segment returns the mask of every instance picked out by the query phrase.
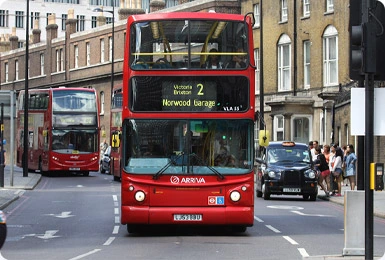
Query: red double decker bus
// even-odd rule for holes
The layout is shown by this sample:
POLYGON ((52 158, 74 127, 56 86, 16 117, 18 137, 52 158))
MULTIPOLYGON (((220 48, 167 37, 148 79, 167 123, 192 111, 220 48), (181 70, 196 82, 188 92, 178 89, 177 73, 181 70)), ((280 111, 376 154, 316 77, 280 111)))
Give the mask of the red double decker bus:
POLYGON ((141 225, 167 224, 196 225, 220 225, 233 227, 237 231, 245 232, 246 228, 253 225, 254 205, 254 185, 253 156, 254 152, 255 90, 254 84, 255 72, 252 32, 253 17, 220 13, 166 13, 138 15, 128 17, 123 76, 121 207, 121 224, 127 224, 127 232, 136 232, 141 225))
POLYGON ((121 167, 121 146, 122 120, 122 105, 123 97, 122 88, 122 84, 114 86, 113 90, 112 99, 111 109, 110 114, 111 114, 110 119, 111 120, 110 127, 110 136, 111 134, 110 142, 111 146, 110 157, 110 173, 112 174, 115 181, 120 181, 122 168, 121 167))
POLYGON ((17 125, 17 155, 16 164, 20 167, 24 166, 23 156, 24 150, 24 109, 25 99, 28 98, 28 134, 29 138, 28 157, 28 169, 38 171, 52 175, 59 172, 76 172, 88 176, 90 171, 99 171, 99 122, 98 99, 95 89, 85 88, 61 88, 37 89, 32 89, 28 91, 28 97, 25 96, 24 90, 19 93, 17 113, 18 114, 17 125))

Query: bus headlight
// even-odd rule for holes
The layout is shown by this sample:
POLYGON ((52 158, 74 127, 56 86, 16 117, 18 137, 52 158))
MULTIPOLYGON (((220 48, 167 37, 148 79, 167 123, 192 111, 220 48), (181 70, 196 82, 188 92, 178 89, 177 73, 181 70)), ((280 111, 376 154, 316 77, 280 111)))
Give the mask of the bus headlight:
POLYGON ((144 201, 145 197, 145 193, 142 191, 137 191, 135 194, 135 199, 139 202, 140 202, 144 201))
POLYGON ((232 191, 230 195, 230 199, 234 202, 236 202, 240 200, 241 196, 241 194, 237 191, 232 191))

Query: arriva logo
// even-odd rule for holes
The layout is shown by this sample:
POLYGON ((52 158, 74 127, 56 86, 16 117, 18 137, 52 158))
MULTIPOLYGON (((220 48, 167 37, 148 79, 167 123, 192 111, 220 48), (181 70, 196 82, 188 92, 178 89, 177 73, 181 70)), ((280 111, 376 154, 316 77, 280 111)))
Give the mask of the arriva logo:
POLYGON ((184 177, 180 180, 178 176, 171 176, 170 181, 171 183, 176 184, 182 183, 195 184, 205 183, 205 179, 201 177, 199 179, 198 177, 188 178, 184 177))
POLYGON ((78 160, 79 158, 79 156, 70 156, 70 159, 73 159, 78 160))

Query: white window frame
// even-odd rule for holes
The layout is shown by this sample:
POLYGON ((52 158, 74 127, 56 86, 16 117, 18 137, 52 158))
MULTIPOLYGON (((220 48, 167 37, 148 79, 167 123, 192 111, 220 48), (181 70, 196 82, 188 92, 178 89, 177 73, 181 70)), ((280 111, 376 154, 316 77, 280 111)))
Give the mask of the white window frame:
POLYGON ((303 49, 304 57, 304 89, 309 89, 310 87, 311 69, 310 65, 311 63, 310 58, 311 60, 311 43, 309 40, 305 40, 307 41, 304 41, 303 49))
POLYGON ((109 61, 112 62, 112 37, 110 37, 112 36, 108 37, 109 45, 109 61))
POLYGON ((74 48, 74 67, 77 68, 79 67, 79 49, 77 45, 75 45, 74 48))
POLYGON ((15 60, 15 80, 19 80, 19 64, 18 60, 15 60))
POLYGON ((104 91, 101 91, 100 94, 100 115, 104 115, 105 99, 105 95, 104 91))
POLYGON ((288 35, 284 34, 280 37, 278 44, 278 56, 277 54, 278 60, 277 64, 278 66, 278 91, 287 91, 291 90, 291 41, 288 35))
POLYGON ((335 27, 330 24, 326 29, 323 35, 323 80, 324 86, 333 86, 338 85, 338 33, 335 27))
POLYGON ((285 123, 284 116, 282 115, 275 115, 273 120, 274 128, 274 141, 283 141, 285 138, 285 133, 284 129, 285 127, 285 123), (278 140, 278 133, 282 133, 282 140, 278 140))
POLYGON ((100 39, 100 63, 104 63, 105 61, 105 43, 104 39, 100 39))
POLYGON ((45 69, 44 71, 45 62, 45 58, 43 53, 41 53, 40 56, 40 75, 45 75, 45 69))
POLYGON ((254 48, 255 65, 255 93, 256 95, 260 93, 260 52, 259 48, 256 48, 255 50, 254 48))
POLYGON ((261 4, 257 3, 253 5, 253 9, 255 20, 254 28, 255 27, 260 27, 260 5, 261 4))
POLYGON ((288 20, 288 5, 287 0, 280 0, 281 16, 281 22, 287 22, 288 20))
POLYGON ((307 140, 311 140, 313 139, 312 135, 312 131, 313 119, 312 115, 297 114, 293 114, 291 117, 291 138, 290 136, 291 140, 292 140, 296 141, 295 132, 294 126, 295 127, 294 121, 300 118, 304 118, 308 119, 309 123, 308 136, 307 140))
POLYGON ((5 82, 9 82, 9 65, 7 61, 5 64, 5 82))
POLYGON ((326 12, 331 13, 329 12, 334 12, 334 0, 326 0, 326 12))
POLYGON ((303 16, 305 17, 309 17, 310 15, 310 0, 303 0, 303 16))
POLYGON ((91 53, 90 46, 90 42, 86 42, 86 65, 89 66, 91 65, 90 56, 91 56, 90 53, 91 53))

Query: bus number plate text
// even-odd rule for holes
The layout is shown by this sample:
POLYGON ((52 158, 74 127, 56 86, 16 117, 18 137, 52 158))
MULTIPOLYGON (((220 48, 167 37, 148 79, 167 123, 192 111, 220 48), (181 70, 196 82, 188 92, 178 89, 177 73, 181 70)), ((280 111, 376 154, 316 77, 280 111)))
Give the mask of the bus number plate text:
POLYGON ((202 215, 200 214, 174 214, 174 220, 177 221, 202 221, 202 215))
POLYGON ((70 171, 80 171, 80 168, 69 168, 70 171))

